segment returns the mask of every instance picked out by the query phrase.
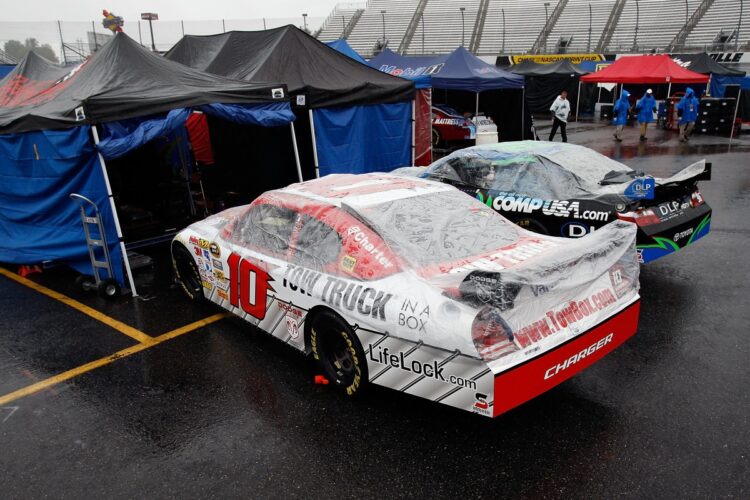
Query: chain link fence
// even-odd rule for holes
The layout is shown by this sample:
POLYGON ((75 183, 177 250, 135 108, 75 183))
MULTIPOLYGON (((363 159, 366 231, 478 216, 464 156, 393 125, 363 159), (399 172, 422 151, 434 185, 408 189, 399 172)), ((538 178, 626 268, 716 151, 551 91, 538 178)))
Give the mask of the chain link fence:
MULTIPOLYGON (((0 49, 5 48, 8 41, 17 41, 23 44, 29 39, 35 39, 39 46, 49 45, 60 63, 69 64, 79 62, 103 45, 112 36, 111 32, 102 26, 102 19, 92 21, 70 21, 24 22, 0 21, 0 49)), ((251 31, 275 28, 291 24, 314 33, 326 19, 322 17, 298 17, 243 19, 193 20, 152 21, 153 45, 158 52, 167 52, 183 35, 210 35, 235 30, 251 31)), ((151 32, 148 21, 138 20, 126 21, 122 29, 126 34, 146 47, 152 48, 151 32)), ((9 51, 8 55, 13 56, 9 51)))

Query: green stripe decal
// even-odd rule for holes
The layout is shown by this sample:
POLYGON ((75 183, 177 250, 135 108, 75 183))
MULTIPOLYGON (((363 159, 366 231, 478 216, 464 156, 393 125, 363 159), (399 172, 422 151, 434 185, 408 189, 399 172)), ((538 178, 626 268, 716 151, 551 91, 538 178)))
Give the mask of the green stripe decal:
POLYGON ((697 227, 689 239, 686 245, 690 245, 693 241, 696 236, 697 235, 703 230, 706 225, 710 223, 710 215, 708 215, 704 217, 704 218, 697 227))

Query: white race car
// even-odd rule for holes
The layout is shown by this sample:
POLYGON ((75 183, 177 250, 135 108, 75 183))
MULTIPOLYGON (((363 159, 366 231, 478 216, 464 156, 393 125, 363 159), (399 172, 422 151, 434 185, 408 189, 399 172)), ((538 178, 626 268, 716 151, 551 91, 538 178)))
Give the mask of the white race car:
POLYGON ((229 209, 190 226, 177 235, 171 247, 176 275, 188 296, 195 300, 211 300, 299 350, 311 353, 332 385, 353 396, 369 382, 488 416, 496 416, 554 387, 607 354, 636 332, 639 308, 638 267, 635 249, 636 225, 616 221, 583 238, 573 240, 539 235, 520 228, 483 204, 448 185, 425 180, 385 174, 333 175, 263 194, 250 205, 229 209))

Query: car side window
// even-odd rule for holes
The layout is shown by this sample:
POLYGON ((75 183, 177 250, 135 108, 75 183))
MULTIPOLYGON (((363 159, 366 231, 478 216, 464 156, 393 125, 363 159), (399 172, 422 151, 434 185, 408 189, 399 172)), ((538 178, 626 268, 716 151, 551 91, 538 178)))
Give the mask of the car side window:
POLYGON ((243 218, 235 228, 232 236, 234 240, 241 244, 258 247, 279 255, 283 254, 287 251, 298 214, 294 210, 269 204, 260 204, 250 208, 243 218))
POLYGON ((297 237, 293 261, 302 266, 324 272, 332 264, 336 264, 342 249, 342 239, 335 229, 322 222, 306 215, 302 215, 302 225, 297 237))
POLYGON ((485 181, 491 188, 503 191, 510 191, 542 199, 567 199, 585 195, 586 191, 581 185, 581 181, 572 173, 553 163, 535 158, 534 161, 510 163, 503 165, 495 165, 494 176, 486 177, 485 181))

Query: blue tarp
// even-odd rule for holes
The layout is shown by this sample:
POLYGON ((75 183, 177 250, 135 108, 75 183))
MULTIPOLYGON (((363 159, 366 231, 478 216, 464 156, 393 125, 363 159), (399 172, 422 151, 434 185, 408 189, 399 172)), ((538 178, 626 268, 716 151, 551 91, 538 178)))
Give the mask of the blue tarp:
POLYGON ((15 67, 15 65, 10 65, 0 64, 0 79, 4 78, 7 74, 11 72, 15 67))
MULTIPOLYGON (((106 159, 116 159, 142 146, 160 136, 170 133, 183 126, 192 110, 185 108, 170 110, 168 113, 146 119, 134 119, 102 124, 103 133, 98 149, 106 159)), ((293 121, 295 117, 288 102, 251 105, 225 104, 213 104, 198 106, 196 109, 234 123, 246 125, 257 125, 267 127, 286 125, 293 121)))
POLYGON ((91 139, 89 125, 64 130, 28 132, 0 135, 0 235, 0 262, 28 264, 51 260, 65 262, 81 272, 89 275, 93 273, 86 245, 78 204, 69 198, 70 193, 79 193, 93 200, 101 211, 116 278, 123 285, 122 258, 110 205, 98 158, 91 139))
POLYGON ((499 89, 521 89, 525 85, 523 76, 513 74, 483 61, 470 53, 463 47, 459 47, 449 55, 427 56, 402 56, 392 51, 387 48, 377 56, 370 60, 369 64, 373 67, 389 74, 410 78, 422 75, 430 75, 433 88, 471 91, 476 92, 499 89))
POLYGON ((321 176, 333 173, 361 173, 392 170, 396 168, 411 165, 411 137, 412 133, 411 112, 412 102, 403 103, 355 106, 343 108, 322 108, 313 111, 315 134, 321 176))
POLYGON ((363 64, 367 64, 364 58, 363 58, 350 46, 346 40, 342 39, 337 39, 337 40, 326 42, 326 45, 351 58, 363 64))
POLYGON ((712 97, 723 98, 725 93, 725 86, 732 84, 739 84, 742 90, 750 90, 750 77, 712 75, 710 83, 710 94, 712 97))

